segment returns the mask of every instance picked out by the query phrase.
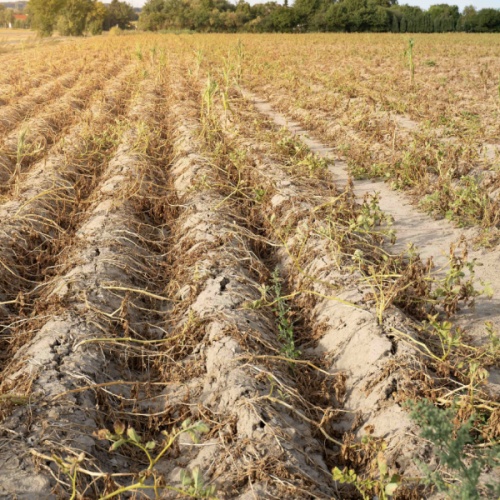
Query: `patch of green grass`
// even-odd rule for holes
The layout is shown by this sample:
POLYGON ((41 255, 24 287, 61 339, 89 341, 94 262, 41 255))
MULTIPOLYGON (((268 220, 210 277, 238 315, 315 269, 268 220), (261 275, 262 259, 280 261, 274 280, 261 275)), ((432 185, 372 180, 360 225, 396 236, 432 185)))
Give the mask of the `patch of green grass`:
POLYGON ((301 353, 295 346, 294 331, 294 326, 291 318, 292 314, 288 301, 283 297, 282 290, 282 281, 279 270, 277 268, 272 275, 272 286, 271 290, 274 296, 274 310, 277 319, 278 335, 283 344, 281 350, 284 355, 292 359, 297 359, 301 353))

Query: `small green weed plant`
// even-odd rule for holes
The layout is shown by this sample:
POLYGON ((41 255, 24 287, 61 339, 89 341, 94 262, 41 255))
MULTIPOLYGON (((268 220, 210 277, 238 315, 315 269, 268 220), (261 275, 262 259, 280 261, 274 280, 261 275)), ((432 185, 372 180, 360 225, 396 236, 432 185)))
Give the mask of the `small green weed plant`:
POLYGON ((274 301, 274 311, 277 317, 278 335, 283 344, 282 347, 282 352, 287 358, 296 359, 300 356, 300 352, 295 345, 293 320, 291 318, 292 313, 287 300, 283 297, 282 288, 282 279, 280 275, 279 269, 276 268, 272 275, 272 289, 274 301))
POLYGON ((176 493, 179 497, 216 499, 216 489, 214 485, 206 485, 199 467, 195 467, 192 471, 185 470, 181 472, 181 488, 165 484, 163 477, 156 469, 157 464, 171 449, 179 437, 183 434, 188 434, 194 443, 198 443, 200 435, 208 432, 208 426, 202 422, 192 422, 188 419, 181 423, 180 428, 174 428, 169 432, 163 431, 164 440, 160 443, 153 440, 145 442, 140 434, 132 427, 120 421, 115 422, 112 432, 107 429, 101 429, 94 435, 101 440, 107 440, 111 442, 109 452, 116 452, 124 448, 134 448, 141 451, 147 460, 148 466, 137 474, 132 484, 121 486, 116 483, 113 474, 97 473, 88 470, 83 467, 86 458, 84 452, 76 457, 65 459, 56 455, 49 456, 36 452, 32 453, 39 458, 55 462, 61 472, 70 479, 71 487, 70 500, 84 497, 78 486, 80 475, 88 475, 95 480, 100 478, 104 480, 106 485, 105 490, 99 499, 104 500, 115 498, 122 498, 124 494, 147 492, 148 498, 163 498, 163 494, 167 491, 176 493))
MULTIPOLYGON (((365 477, 360 476, 352 469, 345 468, 342 470, 336 467, 332 471, 334 480, 342 484, 350 484, 354 486, 362 496, 363 500, 371 500, 375 496, 380 500, 390 500, 396 492, 401 483, 401 477, 396 474, 391 474, 387 462, 385 455, 387 444, 382 441, 380 448, 376 456, 372 461, 371 468, 375 473, 365 477)), ((364 436, 362 443, 368 445, 367 441, 372 440, 371 436, 364 436)))
POLYGON ((456 411, 450 408, 444 410, 435 406, 428 400, 408 403, 412 418, 421 428, 421 436, 431 442, 435 453, 439 459, 440 465, 446 467, 451 474, 452 479, 445 475, 441 467, 434 470, 424 463, 418 462, 425 475, 424 482, 435 487, 439 492, 444 493, 450 500, 478 500, 482 498, 499 498, 500 492, 500 483, 493 484, 489 483, 481 484, 481 473, 485 470, 500 466, 500 446, 496 444, 490 447, 473 447, 473 429, 474 415, 457 429, 454 423, 456 419, 456 411))

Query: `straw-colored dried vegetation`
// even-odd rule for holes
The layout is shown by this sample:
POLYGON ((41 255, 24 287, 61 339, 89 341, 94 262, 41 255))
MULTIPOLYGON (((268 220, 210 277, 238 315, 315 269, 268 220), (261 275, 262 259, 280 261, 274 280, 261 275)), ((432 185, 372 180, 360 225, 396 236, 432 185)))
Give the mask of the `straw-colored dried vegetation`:
POLYGON ((417 36, 411 48, 404 37, 380 35, 220 36, 133 35, 3 49, 0 65, 0 498, 399 498, 477 498, 498 495, 498 444, 500 428, 498 313, 487 313, 496 302, 470 253, 478 245, 484 254, 495 255, 500 219, 498 146, 500 101, 498 43, 497 36, 417 36), (416 246, 399 246, 392 215, 381 210, 381 194, 358 196, 358 178, 383 177, 394 190, 408 190, 415 208, 446 218, 441 224, 472 227, 443 254, 424 259, 416 246), (329 153, 317 151, 279 122, 278 111, 300 123, 329 153), (344 163, 351 176, 343 182, 336 173, 344 163), (268 112, 254 103, 264 99, 268 112))

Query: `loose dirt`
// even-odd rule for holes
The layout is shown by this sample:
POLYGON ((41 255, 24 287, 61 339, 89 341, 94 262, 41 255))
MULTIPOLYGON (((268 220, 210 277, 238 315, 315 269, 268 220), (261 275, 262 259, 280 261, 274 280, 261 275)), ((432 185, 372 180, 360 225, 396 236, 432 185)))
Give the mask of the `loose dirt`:
MULTIPOLYGON (((366 194, 379 194, 379 207, 393 219, 393 226, 397 234, 396 243, 391 250, 398 253, 413 244, 423 259, 432 258, 437 267, 445 267, 449 260, 450 245, 459 245, 461 240, 472 241, 478 236, 478 231, 473 228, 464 230, 453 226, 449 221, 433 219, 416 208, 414 200, 409 196, 393 190, 383 181, 365 180, 354 180, 354 192, 361 201, 366 194)), ((475 271, 478 287, 483 288, 482 283, 491 285, 493 298, 481 297, 476 301, 475 310, 464 313, 459 322, 468 333, 480 343, 484 336, 484 321, 490 321, 500 329, 500 311, 498 299, 500 292, 500 279, 495 272, 500 262, 500 257, 497 252, 480 249, 469 251, 469 258, 478 262, 475 271)), ((275 111, 270 103, 246 90, 242 90, 242 95, 254 104, 257 110, 270 118, 280 127, 285 127, 302 141, 316 154, 330 161, 330 171, 336 183, 342 186, 348 182, 349 176, 346 163, 333 154, 332 148, 317 140, 298 123, 275 111)), ((497 380, 496 373, 492 379, 497 380)))
MULTIPOLYGON (((89 57, 85 74, 55 72, 53 81, 40 74, 38 87, 29 90, 4 77, 5 103, 0 109, 0 122, 6 135, 0 145, 0 382, 0 498, 139 498, 213 497, 224 499, 280 498, 359 499, 355 488, 333 480, 332 468, 353 468, 363 477, 379 477, 374 462, 382 456, 391 471, 404 477, 399 499, 423 496, 410 478, 422 475, 415 459, 436 461, 403 403, 431 395, 438 404, 448 404, 447 392, 469 394, 460 377, 432 351, 436 344, 420 328, 427 281, 445 276, 452 244, 462 253, 461 239, 473 240, 479 233, 457 229, 445 220, 433 220, 413 207, 412 199, 391 190, 384 182, 351 181, 344 162, 333 150, 257 96, 230 84, 194 56, 190 38, 171 37, 168 46, 157 45, 158 38, 115 37, 106 56, 92 40, 83 41, 80 57, 89 57), (384 305, 375 279, 384 272, 384 262, 393 263, 407 292, 399 303, 384 305), (171 435, 199 421, 194 438, 183 432, 164 450, 171 435), (416 247, 412 261, 397 258, 409 245, 416 247), (392 228, 398 233, 396 243, 389 241, 392 228), (423 261, 432 256, 434 269, 423 261), (11 97, 18 92, 18 107, 11 97)), ((477 258, 475 285, 490 281, 494 298, 476 297, 475 309, 457 300, 462 309, 450 320, 461 325, 476 347, 485 342, 485 319, 500 329, 496 251, 470 250, 469 258, 477 258)), ((496 405, 500 376, 489 364, 488 401, 496 405)), ((486 432, 497 436, 495 406, 486 432)), ((433 310, 446 317, 439 297, 433 310)), ((410 116, 400 127, 413 128, 410 116)), ((321 94, 320 81, 312 89, 321 94)))

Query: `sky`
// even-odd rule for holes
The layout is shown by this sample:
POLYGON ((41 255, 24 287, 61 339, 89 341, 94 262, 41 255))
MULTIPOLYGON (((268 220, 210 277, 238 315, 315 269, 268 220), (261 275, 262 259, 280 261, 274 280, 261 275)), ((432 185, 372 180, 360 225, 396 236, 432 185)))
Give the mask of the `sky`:
MULTIPOLYGON (((399 0, 399 4, 408 4, 414 6, 419 6, 422 8, 427 9, 430 5, 442 3, 447 3, 451 5, 458 5, 461 11, 464 7, 472 4, 477 8, 491 8, 500 9, 500 0, 399 0)), ((135 7, 141 7, 145 4, 146 0, 128 0, 128 2, 135 7)), ((268 1, 266 0, 250 0, 249 3, 252 4, 268 1)), ((236 3, 236 0, 231 0, 235 3, 236 3)), ((278 0, 278 3, 283 3, 279 0, 278 0)))

